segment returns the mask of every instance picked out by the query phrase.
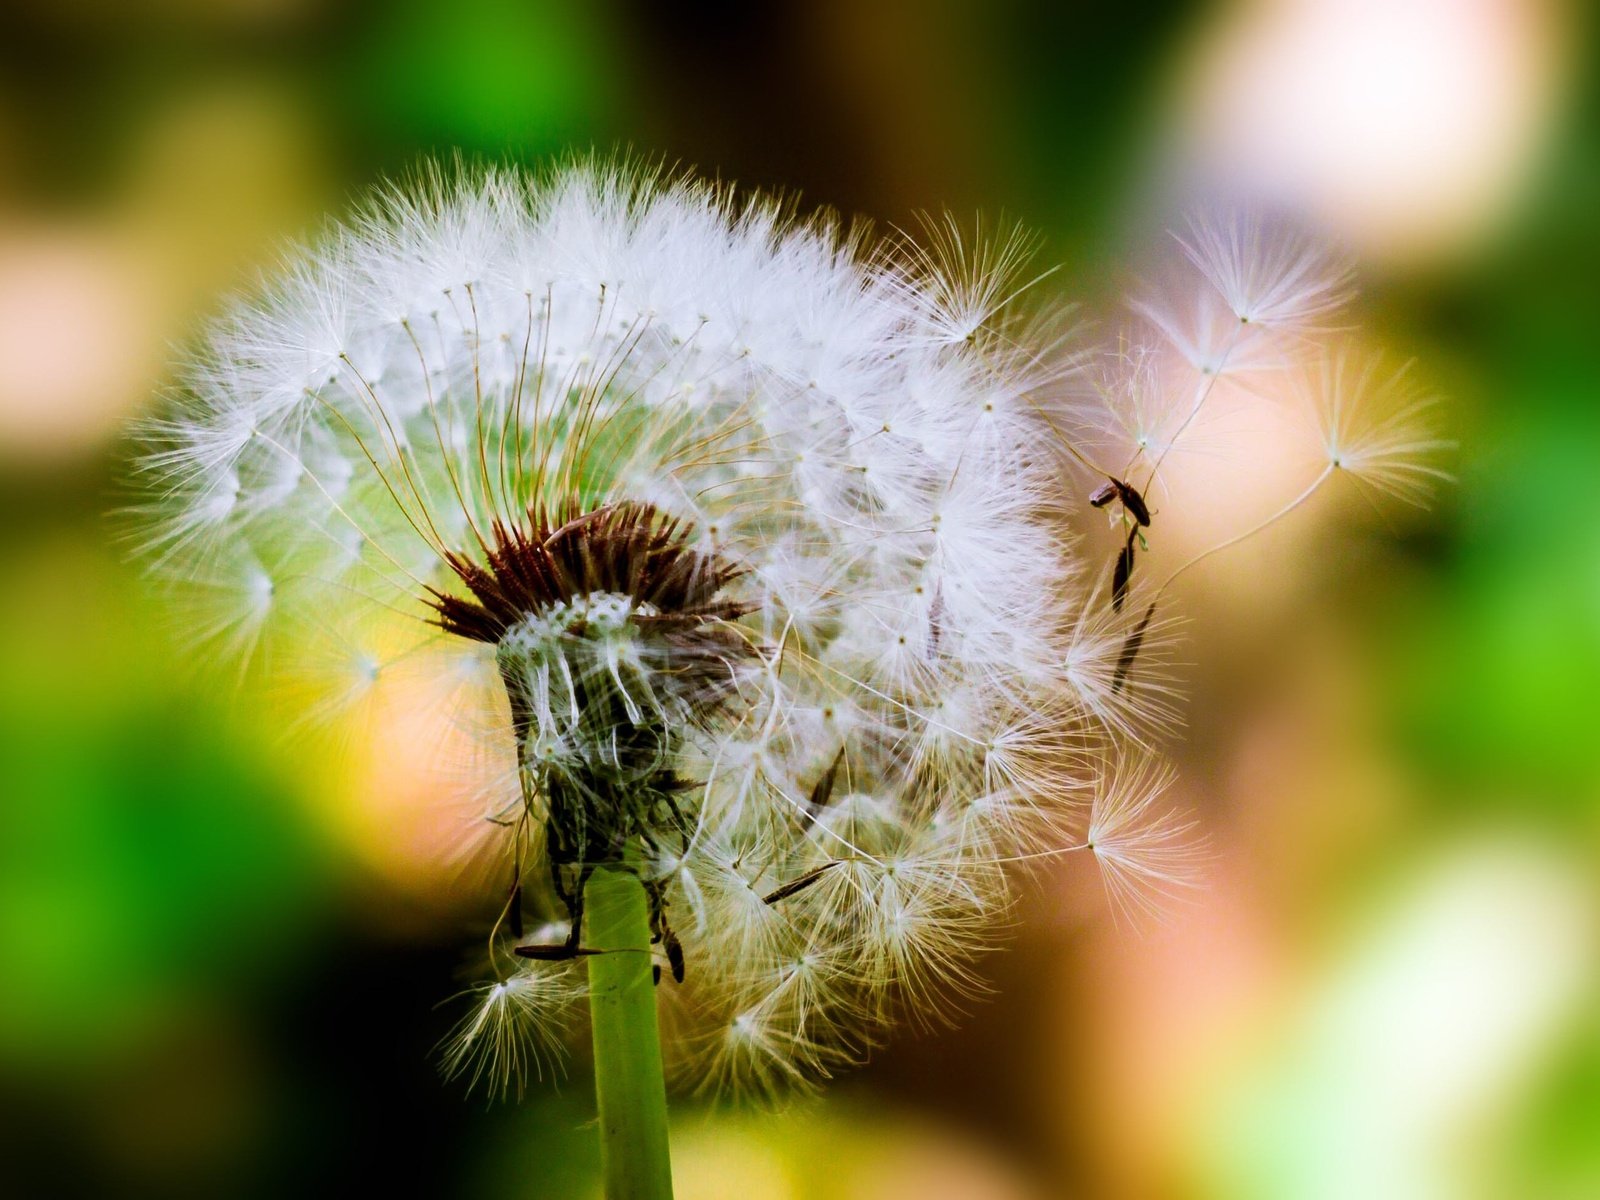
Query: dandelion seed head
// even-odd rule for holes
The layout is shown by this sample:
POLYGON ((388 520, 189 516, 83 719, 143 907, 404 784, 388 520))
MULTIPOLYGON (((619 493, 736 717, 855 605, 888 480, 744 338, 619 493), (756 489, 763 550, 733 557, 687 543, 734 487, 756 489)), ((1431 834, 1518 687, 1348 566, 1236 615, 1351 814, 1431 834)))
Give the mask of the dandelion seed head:
MULTIPOLYGON (((1103 470, 1158 495, 1162 459, 1187 446, 1214 377, 1277 369, 1288 343, 1319 330, 1343 303, 1347 278, 1311 245, 1247 223, 1196 223, 1181 240, 1202 285, 1188 305, 1143 304, 1151 345, 1099 361, 1094 403, 1064 419, 1047 396, 1089 368, 1061 348, 1059 315, 1030 319, 1016 302, 1039 283, 1023 269, 1027 242, 933 222, 921 249, 766 200, 624 163, 573 162, 541 174, 430 171, 386 191, 227 312, 189 365, 183 386, 143 428, 137 539, 154 573, 173 589, 200 651, 294 695, 307 723, 358 712, 382 723, 396 678, 454 740, 471 743, 472 872, 498 904, 487 981, 443 1049, 446 1070, 503 1093, 551 1056, 585 979, 582 963, 527 958, 583 933, 574 900, 596 864, 636 871, 652 899, 659 965, 679 973, 687 1068, 712 1087, 791 1088, 858 1059, 897 1019, 938 1020, 983 986, 971 963, 1000 933, 1013 896, 1005 864, 1069 852, 1071 826, 1089 796, 1087 850, 1124 909, 1182 889, 1185 829, 1152 816, 1164 778, 1146 742, 1177 717, 1162 653, 1171 623, 1137 580, 1129 604, 1108 604, 1100 552, 1068 529, 1079 500, 1061 481, 1113 446, 1131 457, 1103 470)), ((1325 425, 1338 468, 1403 494, 1420 482, 1406 421, 1360 426, 1342 399, 1325 425)))

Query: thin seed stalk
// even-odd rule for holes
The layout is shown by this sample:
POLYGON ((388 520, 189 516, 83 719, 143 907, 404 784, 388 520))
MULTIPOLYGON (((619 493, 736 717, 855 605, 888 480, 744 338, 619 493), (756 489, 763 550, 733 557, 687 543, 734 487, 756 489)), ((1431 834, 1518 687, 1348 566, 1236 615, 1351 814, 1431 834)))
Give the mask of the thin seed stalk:
POLYGON ((588 959, 590 1005, 604 1185, 606 1200, 670 1200, 672 1193, 664 1079, 652 967, 648 897, 637 874, 625 868, 601 866, 594 870, 584 890, 585 945, 601 951, 588 959))

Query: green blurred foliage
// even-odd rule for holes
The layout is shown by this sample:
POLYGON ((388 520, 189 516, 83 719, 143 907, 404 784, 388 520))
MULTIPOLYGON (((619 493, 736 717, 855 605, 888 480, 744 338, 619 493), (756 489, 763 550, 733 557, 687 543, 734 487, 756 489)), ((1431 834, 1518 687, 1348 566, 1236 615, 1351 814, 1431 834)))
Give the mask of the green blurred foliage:
MULTIPOLYGON (((1210 10, 1180 1, 1091 11, 1044 3, 710 6, 692 13, 645 4, 525 5, 514 1, 111 5, 16 5, 0 18, 0 231, 6 220, 140 225, 164 338, 179 340, 231 282, 376 179, 441 151, 537 163, 573 150, 620 145, 891 222, 939 205, 1009 211, 1042 233, 1062 291, 1096 297, 1118 284, 1105 270, 1140 221, 1168 72, 1210 10), (219 101, 234 90, 263 100, 259 129, 219 101)), ((5 461, 0 494, 0 1141, 27 1194, 277 1195, 338 1188, 346 1179, 449 1194, 580 1196, 595 1167, 581 1059, 570 1082, 537 1086, 524 1107, 487 1111, 437 1082, 427 1052, 454 1014, 433 1008, 453 987, 457 940, 436 945, 429 919, 351 865, 307 812, 300 764, 176 665, 184 652, 100 525, 119 448, 95 442, 70 460, 5 461), (245 1127, 231 1132, 201 1118, 214 1109, 245 1127)), ((1335 924, 1353 909, 1378 910, 1372 878, 1403 877, 1463 827, 1536 828, 1600 859, 1600 487, 1600 81, 1589 49, 1578 97, 1513 228, 1471 258, 1413 278, 1373 280, 1372 308, 1436 375, 1460 480, 1397 547, 1375 523, 1358 558, 1375 576, 1327 567, 1310 599, 1358 645, 1361 700, 1409 788, 1391 841, 1355 846, 1348 869, 1314 877, 1292 901, 1335 924)), ((1030 1045, 993 1064, 910 1039, 855 1083, 860 1106, 804 1126, 806 1167, 827 1169, 832 1138, 857 1150, 889 1137, 858 1113, 892 1100, 1033 1152, 1032 1165, 1094 1195, 1095 1168, 1061 1164, 1056 1141, 1092 1157, 1094 1099, 1014 1129, 1025 1072, 1053 1070, 1030 1045)), ((1560 1198, 1600 1194, 1600 1025, 1568 1028, 1526 1092, 1504 1098, 1503 1155, 1484 1194, 1560 1198)), ((1279 1064, 1283 1086, 1239 1135, 1250 1180, 1294 1179, 1315 1152, 1317 1113, 1347 1098, 1299 1091, 1298 1060, 1279 1064)), ((1033 1007, 1065 1022, 1102 981, 1087 973, 1060 996, 1020 970, 1007 989, 1039 988, 1033 1007)), ((1022 1037, 985 1009, 964 1038, 1022 1037)), ((758 1148, 775 1140, 769 1125, 728 1125, 758 1148)), ((1238 708, 1200 715, 1203 728, 1226 729, 1238 708)))
POLYGON ((403 134, 403 144, 392 147, 403 154, 411 146, 529 160, 560 153, 591 140, 615 98, 614 74, 601 68, 607 54, 593 8, 529 5, 513 0, 469 0, 445 6, 420 0, 406 0, 375 13, 376 20, 347 71, 337 72, 340 106, 359 115, 369 129, 403 134))
POLYGON ((1562 1046, 1540 1087, 1518 1115, 1513 1131, 1514 1150, 1496 1183, 1502 1194, 1523 1196, 1533 1200, 1574 1200, 1600 1194, 1600 1151, 1595 1134, 1600 1105, 1600 1024, 1591 1021, 1562 1046))
POLYGON ((204 708, 147 638, 155 615, 127 596, 125 574, 94 560, 47 550, 30 563, 48 590, 10 594, 0 609, 0 760, 6 764, 6 804, 0 808, 0 1013, 0 1057, 18 1066, 87 1072, 201 993, 222 997, 271 984, 330 896, 327 853, 314 846, 293 793, 258 749, 247 746, 216 707, 204 708))
POLYGON ((1600 99, 1591 73, 1564 140, 1519 227, 1440 304, 1434 335, 1444 352, 1456 358, 1465 396, 1452 399, 1452 410, 1462 414, 1459 485, 1451 502, 1460 524, 1448 562, 1409 614, 1394 676, 1407 700, 1406 722, 1416 733, 1416 749, 1439 779, 1445 811, 1500 806, 1521 817, 1541 808, 1552 818, 1600 835, 1600 750, 1597 746, 1594 681, 1600 677, 1600 400, 1600 365, 1594 333, 1600 295, 1600 99))

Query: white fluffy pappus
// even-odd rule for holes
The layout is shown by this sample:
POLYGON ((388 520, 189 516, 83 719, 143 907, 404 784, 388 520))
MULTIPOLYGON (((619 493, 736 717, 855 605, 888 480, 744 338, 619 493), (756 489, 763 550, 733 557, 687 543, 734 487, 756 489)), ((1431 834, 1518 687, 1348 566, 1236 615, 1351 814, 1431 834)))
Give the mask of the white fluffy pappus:
MULTIPOLYGON (((143 553, 186 604, 194 636, 253 682, 288 681, 319 720, 362 698, 399 653, 445 719, 480 734, 497 766, 480 808, 500 855, 492 885, 507 900, 490 937, 491 978, 447 1045, 446 1068, 506 1091, 549 1047, 583 987, 581 963, 514 957, 554 925, 576 929, 572 882, 596 857, 632 864, 652 894, 662 967, 683 972, 681 1062, 714 1085, 787 1087, 859 1058, 900 1016, 937 1017, 943 997, 977 987, 969 963, 1003 928, 1011 891, 1004 865, 1086 850, 1100 858, 1124 907, 1140 888, 1171 891, 1186 861, 1154 799, 1166 783, 1143 736, 1173 717, 1166 685, 1131 666, 1160 662, 1154 601, 1107 605, 1100 560, 1085 561, 1066 525, 1059 424, 1038 396, 1063 370, 1007 311, 1021 244, 975 245, 943 226, 926 253, 705 184, 626 164, 575 162, 534 178, 510 171, 425 175, 386 192, 218 323, 173 401, 144 427, 137 520, 143 553), (1090 803, 1091 837, 1067 836, 1090 803)), ((1250 237, 1193 237, 1184 247, 1238 313, 1221 344, 1185 349, 1207 379, 1249 360, 1236 342, 1320 324, 1340 294, 1303 247, 1252 265, 1250 237)), ((1204 403, 1210 385, 1174 392, 1152 374, 1138 389, 1175 407, 1105 423, 1156 471, 1204 403)))

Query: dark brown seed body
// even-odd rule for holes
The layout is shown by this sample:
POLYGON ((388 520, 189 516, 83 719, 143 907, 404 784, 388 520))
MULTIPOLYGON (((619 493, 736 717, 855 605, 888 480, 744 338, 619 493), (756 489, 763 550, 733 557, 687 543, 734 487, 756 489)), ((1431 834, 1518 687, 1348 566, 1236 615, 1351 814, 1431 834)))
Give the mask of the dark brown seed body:
POLYGON ((774 890, 763 897, 763 902, 770 905, 794 895, 815 884, 828 870, 840 864, 836 860, 824 864, 807 872, 774 890))
POLYGON ((1137 530, 1136 526, 1130 529, 1124 546, 1118 553, 1114 565, 1112 578, 1111 597, 1113 609, 1119 612, 1125 600, 1134 565, 1137 530))
POLYGON ((812 788, 808 801, 806 812, 807 817, 813 820, 830 802, 840 768, 844 760, 845 750, 842 746, 830 765, 812 788))
POLYGON ((1120 653, 1113 682, 1113 693, 1118 694, 1122 689, 1141 648, 1143 640, 1156 608, 1156 603, 1152 602, 1125 642, 1120 653))

